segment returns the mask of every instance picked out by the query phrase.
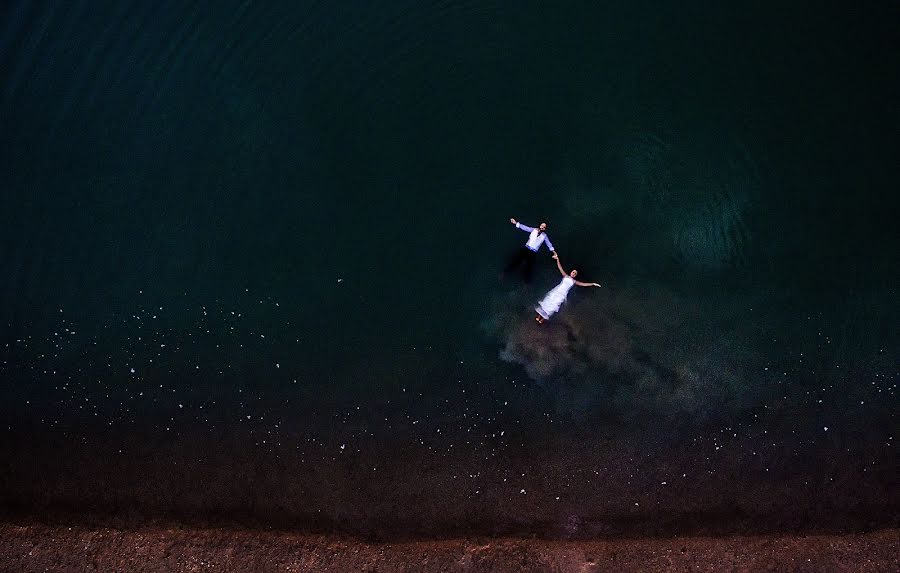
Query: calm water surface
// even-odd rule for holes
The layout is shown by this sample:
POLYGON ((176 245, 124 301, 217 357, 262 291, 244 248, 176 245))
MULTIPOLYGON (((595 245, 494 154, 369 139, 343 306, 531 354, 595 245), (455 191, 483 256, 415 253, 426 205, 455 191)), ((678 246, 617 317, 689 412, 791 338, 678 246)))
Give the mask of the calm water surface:
POLYGON ((57 508, 154 516, 256 518, 366 532, 532 531, 565 536, 658 531, 865 527, 896 522, 897 291, 898 51, 893 39, 900 13, 890 2, 854 6, 653 4, 489 2, 300 3, 72 2, 64 5, 15 1, 0 7, 0 272, 0 453, 4 461, 0 498, 5 509, 34 513, 57 508), (604 288, 574 290, 560 313, 542 329, 533 324, 531 306, 560 278, 544 250, 531 285, 497 273, 526 236, 507 223, 512 216, 532 225, 544 221, 564 263, 604 288))

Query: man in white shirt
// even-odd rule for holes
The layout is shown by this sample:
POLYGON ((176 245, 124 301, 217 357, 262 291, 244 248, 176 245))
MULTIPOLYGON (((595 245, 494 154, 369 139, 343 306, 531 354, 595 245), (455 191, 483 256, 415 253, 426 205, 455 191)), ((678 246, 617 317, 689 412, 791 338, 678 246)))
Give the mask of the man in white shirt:
POLYGON ((545 242, 551 254, 555 254, 555 250, 549 238, 546 233, 547 224, 542 222, 537 228, 530 227, 519 222, 512 218, 509 221, 519 229, 529 233, 529 237, 527 241, 515 254, 511 259, 503 271, 502 276, 524 263, 524 270, 523 274, 527 283, 531 280, 536 253, 545 242))

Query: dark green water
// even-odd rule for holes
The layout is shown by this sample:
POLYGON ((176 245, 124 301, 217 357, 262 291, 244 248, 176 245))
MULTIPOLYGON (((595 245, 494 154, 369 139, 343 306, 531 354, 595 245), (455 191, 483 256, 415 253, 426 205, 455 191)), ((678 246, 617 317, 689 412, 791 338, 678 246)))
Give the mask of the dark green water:
POLYGON ((888 2, 857 6, 568 3, 410 2, 337 4, 12 2, 0 9, 0 270, 0 408, 7 422, 0 445, 8 468, 0 487, 4 508, 34 512, 60 507, 115 513, 248 516, 365 531, 527 530, 572 535, 644 530, 670 515, 659 530, 861 526, 896 521, 897 246, 898 48, 894 38, 900 11, 888 2), (544 250, 532 285, 496 275, 526 236, 508 225, 511 216, 533 225, 545 220, 563 262, 603 289, 576 289, 550 324, 537 328, 529 308, 560 278, 544 250))

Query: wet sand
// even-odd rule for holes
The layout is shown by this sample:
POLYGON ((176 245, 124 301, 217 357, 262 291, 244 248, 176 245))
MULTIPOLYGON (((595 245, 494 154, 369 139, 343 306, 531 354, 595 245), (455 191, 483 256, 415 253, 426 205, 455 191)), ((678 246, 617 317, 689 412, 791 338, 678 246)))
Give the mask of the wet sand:
POLYGON ((773 535, 710 537, 687 537, 576 541, 505 538, 466 538, 384 543, 371 543, 350 538, 285 531, 258 530, 235 527, 183 527, 176 524, 160 524, 124 528, 19 522, 0 524, 0 570, 12 572, 63 571, 192 572, 200 571, 307 572, 376 571, 380 572, 497 571, 535 572, 660 571, 741 571, 878 572, 897 571, 900 564, 900 530, 891 528, 866 533, 838 535, 773 535))

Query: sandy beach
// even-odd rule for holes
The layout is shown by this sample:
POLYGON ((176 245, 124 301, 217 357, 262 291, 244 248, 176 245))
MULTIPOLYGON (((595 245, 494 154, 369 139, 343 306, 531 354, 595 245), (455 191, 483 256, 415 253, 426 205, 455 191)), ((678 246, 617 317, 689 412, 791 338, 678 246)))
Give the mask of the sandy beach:
POLYGON ((343 572, 356 571, 383 572, 573 572, 740 571, 879 572, 896 571, 900 558, 900 529, 884 529, 868 533, 841 535, 782 535, 569 541, 505 538, 467 538, 386 543, 371 543, 347 538, 278 531, 222 527, 210 528, 183 528, 173 524, 121 529, 108 527, 7 523, 0 526, 0 570, 11 572, 115 571, 146 572, 247 571, 262 572, 343 572))

